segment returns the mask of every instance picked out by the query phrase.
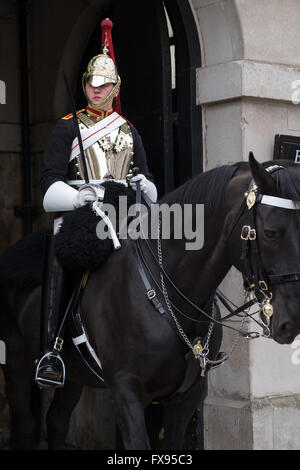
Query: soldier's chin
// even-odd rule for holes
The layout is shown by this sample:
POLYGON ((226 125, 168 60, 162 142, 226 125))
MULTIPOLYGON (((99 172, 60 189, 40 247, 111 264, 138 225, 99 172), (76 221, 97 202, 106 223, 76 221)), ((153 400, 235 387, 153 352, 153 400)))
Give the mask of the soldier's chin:
POLYGON ((96 106, 100 104, 103 100, 100 98, 98 99, 93 99, 91 102, 92 105, 96 105, 96 106))

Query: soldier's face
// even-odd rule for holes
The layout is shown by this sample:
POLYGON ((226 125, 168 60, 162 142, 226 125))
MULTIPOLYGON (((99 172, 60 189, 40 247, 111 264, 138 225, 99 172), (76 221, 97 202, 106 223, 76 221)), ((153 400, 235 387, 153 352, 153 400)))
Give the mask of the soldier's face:
MULTIPOLYGON (((85 88, 87 97, 88 97, 89 102, 93 105, 98 105, 107 97, 114 87, 114 83, 109 83, 96 87, 91 86, 89 83, 86 83, 85 88)), ((104 110, 108 110, 112 108, 112 105, 114 97, 106 103, 102 108, 104 110)))

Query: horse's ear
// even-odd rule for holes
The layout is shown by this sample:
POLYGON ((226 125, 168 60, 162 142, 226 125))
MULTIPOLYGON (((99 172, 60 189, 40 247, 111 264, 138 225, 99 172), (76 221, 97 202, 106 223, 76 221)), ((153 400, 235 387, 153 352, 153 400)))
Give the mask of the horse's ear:
POLYGON ((252 174, 255 181, 259 188, 260 192, 270 192, 275 191, 275 182, 272 177, 270 173, 256 160, 252 152, 250 152, 249 155, 249 163, 252 174))

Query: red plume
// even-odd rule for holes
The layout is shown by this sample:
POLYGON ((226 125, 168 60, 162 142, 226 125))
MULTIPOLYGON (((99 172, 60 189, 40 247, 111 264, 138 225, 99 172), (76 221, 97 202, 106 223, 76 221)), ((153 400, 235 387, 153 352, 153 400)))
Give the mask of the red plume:
MULTIPOLYGON (((107 18, 103 20, 102 19, 101 26, 102 31, 101 44, 101 48, 102 50, 106 48, 108 49, 108 55, 111 57, 117 67, 117 65, 115 59, 113 44, 112 39, 112 32, 113 24, 111 20, 107 18)), ((121 114, 120 92, 116 98, 115 112, 116 111, 121 114)))

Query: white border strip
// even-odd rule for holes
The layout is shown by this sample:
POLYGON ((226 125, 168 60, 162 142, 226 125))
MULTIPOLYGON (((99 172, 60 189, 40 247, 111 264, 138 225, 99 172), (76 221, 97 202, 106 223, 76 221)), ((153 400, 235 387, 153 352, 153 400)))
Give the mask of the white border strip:
POLYGON ((281 198, 272 196, 263 195, 261 200, 260 203, 281 208, 294 210, 300 209, 300 201, 295 201, 288 199, 281 198))

